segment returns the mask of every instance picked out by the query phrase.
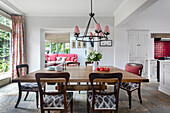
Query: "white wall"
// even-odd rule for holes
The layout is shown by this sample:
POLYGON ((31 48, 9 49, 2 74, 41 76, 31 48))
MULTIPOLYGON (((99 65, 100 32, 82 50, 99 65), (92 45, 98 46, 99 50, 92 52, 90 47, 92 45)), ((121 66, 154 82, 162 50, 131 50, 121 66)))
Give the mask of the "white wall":
POLYGON ((127 24, 121 27, 116 27, 115 30, 115 66, 120 68, 124 69, 125 64, 128 62, 128 34, 127 30, 149 30, 148 49, 148 58, 154 58, 154 40, 150 38, 150 33, 169 33, 170 31, 170 24, 169 19, 170 21, 170 15, 166 12, 170 10, 170 4, 169 0, 160 0, 154 4, 143 12, 137 17, 132 20, 127 24))
MULTIPOLYGON (((89 17, 41 17, 31 16, 27 16, 25 17, 26 35, 25 43, 26 47, 26 56, 27 62, 30 66, 30 72, 43 68, 45 59, 44 53, 45 54, 44 50, 45 48, 44 37, 44 33, 47 29, 53 31, 60 29, 72 29, 73 31, 74 26, 77 25, 81 28, 85 28, 89 17)), ((113 47, 108 47, 110 48, 99 48, 102 52, 103 50, 103 58, 101 62, 101 65, 113 65, 114 51, 113 47)), ((97 21, 100 23, 102 28, 104 28, 105 25, 109 25, 109 26, 111 30, 111 34, 108 38, 113 40, 113 21, 114 23, 113 17, 96 17, 97 21)), ((93 23, 90 25, 94 25, 93 23)), ((90 26, 93 27, 95 26, 90 26)))

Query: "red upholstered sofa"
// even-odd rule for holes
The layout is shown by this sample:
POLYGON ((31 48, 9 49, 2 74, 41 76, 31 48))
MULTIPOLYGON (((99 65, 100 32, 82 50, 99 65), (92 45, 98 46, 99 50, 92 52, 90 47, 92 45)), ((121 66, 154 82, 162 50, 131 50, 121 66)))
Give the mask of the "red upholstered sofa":
POLYGON ((63 62, 64 61, 57 61, 57 57, 62 57, 60 58, 65 57, 66 57, 65 61, 66 63, 69 62, 77 62, 77 54, 46 54, 45 57, 45 67, 51 66, 55 66, 63 62))

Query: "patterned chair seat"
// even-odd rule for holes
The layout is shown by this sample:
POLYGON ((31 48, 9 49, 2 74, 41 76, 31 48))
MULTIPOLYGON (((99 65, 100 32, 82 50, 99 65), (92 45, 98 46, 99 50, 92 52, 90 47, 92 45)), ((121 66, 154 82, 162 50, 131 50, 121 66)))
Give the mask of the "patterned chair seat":
POLYGON ((38 92, 38 87, 37 83, 22 83, 21 85, 21 89, 24 90, 30 90, 28 91, 33 90, 37 90, 38 92))
MULTIPOLYGON (((58 94, 60 95, 46 95, 44 98, 44 108, 48 108, 53 109, 57 108, 58 109, 64 109, 64 95, 62 94, 58 94)), ((69 104, 73 98, 73 92, 67 92, 66 94, 66 98, 67 106, 69 106, 69 104)))
MULTIPOLYGON (((114 95, 95 95, 95 100, 94 109, 111 109, 115 110, 116 108, 116 99, 114 95)), ((87 95, 87 97, 91 107, 92 107, 92 92, 88 92, 87 95)))
POLYGON ((122 85, 120 87, 124 89, 126 89, 130 91, 134 90, 135 89, 139 88, 139 84, 138 83, 128 82, 124 82, 120 84, 122 85))

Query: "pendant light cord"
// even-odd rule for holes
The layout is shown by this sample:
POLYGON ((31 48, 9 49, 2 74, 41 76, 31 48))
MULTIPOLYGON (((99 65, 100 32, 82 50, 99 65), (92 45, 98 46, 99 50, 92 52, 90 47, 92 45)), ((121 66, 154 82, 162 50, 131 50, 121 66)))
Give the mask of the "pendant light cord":
POLYGON ((92 7, 93 9, 92 4, 92 0, 91 1, 91 14, 93 11, 92 7))

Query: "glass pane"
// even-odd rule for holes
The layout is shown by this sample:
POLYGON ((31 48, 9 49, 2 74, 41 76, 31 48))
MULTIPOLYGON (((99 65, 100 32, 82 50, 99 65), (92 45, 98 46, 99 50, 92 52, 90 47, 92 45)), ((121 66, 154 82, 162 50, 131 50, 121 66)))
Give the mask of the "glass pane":
POLYGON ((58 43, 58 51, 59 53, 63 53, 63 43, 58 43))
POLYGON ((67 54, 70 53, 70 43, 65 43, 65 51, 67 54))
POLYGON ((47 55, 50 51, 50 42, 45 42, 45 53, 47 53, 47 55))
POLYGON ((4 75, 8 74, 9 76, 9 72, 10 68, 9 70, 10 66, 10 38, 11 34, 8 32, 1 30, 0 31, 0 75, 4 75))
POLYGON ((57 52, 56 49, 56 43, 54 42, 52 42, 52 53, 56 53, 57 52))
POLYGON ((12 28, 12 20, 6 18, 0 15, 0 23, 9 27, 12 28))

